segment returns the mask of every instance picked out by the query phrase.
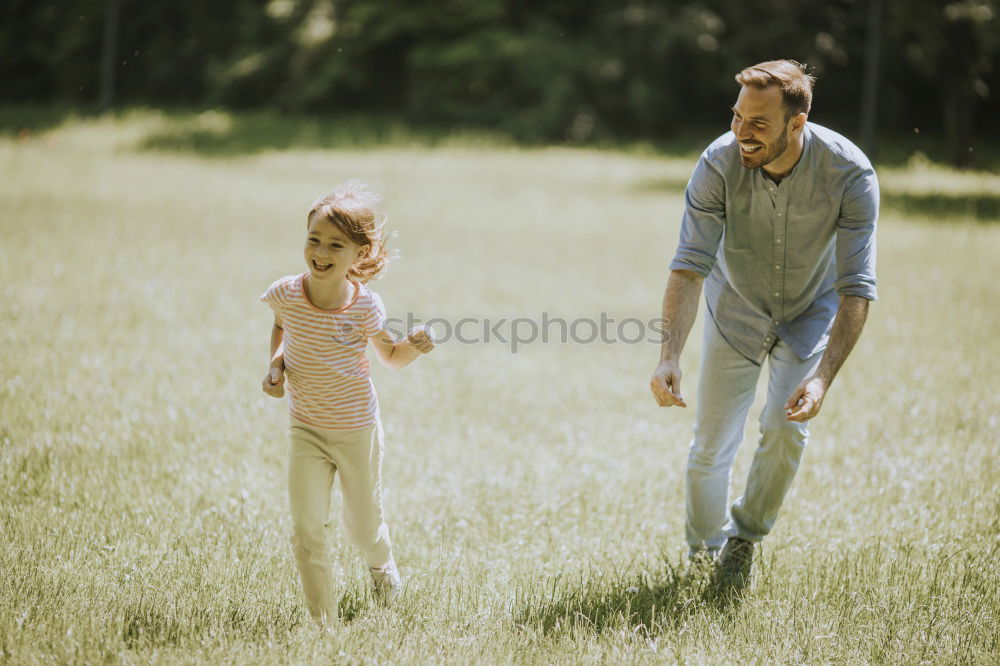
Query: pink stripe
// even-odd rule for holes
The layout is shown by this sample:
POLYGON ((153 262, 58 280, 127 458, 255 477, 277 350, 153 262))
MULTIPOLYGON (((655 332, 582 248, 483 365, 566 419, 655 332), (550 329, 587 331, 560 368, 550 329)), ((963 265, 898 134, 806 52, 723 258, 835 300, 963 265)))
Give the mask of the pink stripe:
POLYGON ((370 381, 370 363, 365 353, 368 336, 375 333, 384 326, 385 314, 384 307, 376 294, 363 285, 358 288, 353 302, 337 311, 321 311, 308 301, 302 288, 302 275, 284 277, 270 286, 263 297, 281 317, 284 326, 290 395, 289 408, 295 418, 319 427, 338 429, 364 427, 374 422, 377 411, 377 399, 370 381), (349 326, 357 330, 357 339, 347 344, 335 342, 333 337, 349 326))

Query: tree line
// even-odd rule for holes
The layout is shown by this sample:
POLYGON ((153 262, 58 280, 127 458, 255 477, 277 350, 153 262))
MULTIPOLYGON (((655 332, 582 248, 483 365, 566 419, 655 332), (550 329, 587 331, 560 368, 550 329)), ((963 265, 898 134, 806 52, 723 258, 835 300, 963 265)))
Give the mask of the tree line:
POLYGON ((818 78, 813 119, 857 136, 864 108, 870 112, 870 132, 924 131, 946 138, 952 161, 961 164, 974 135, 993 132, 1000 113, 1000 26, 998 0, 568 0, 6 0, 0 10, 0 103, 59 103, 85 108, 130 104, 234 108, 272 108, 287 112, 391 114, 416 124, 492 128, 526 141, 666 140, 694 127, 725 124, 735 91, 733 75, 748 63, 788 56, 810 64, 818 78))

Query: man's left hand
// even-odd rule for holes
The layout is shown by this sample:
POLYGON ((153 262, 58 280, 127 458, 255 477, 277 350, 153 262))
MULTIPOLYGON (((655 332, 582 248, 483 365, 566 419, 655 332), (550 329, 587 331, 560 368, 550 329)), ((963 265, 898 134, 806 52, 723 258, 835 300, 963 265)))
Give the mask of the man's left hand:
POLYGON ((810 420, 819 413, 827 388, 826 381, 815 375, 805 379, 795 390, 785 405, 786 417, 787 421, 804 422, 810 420))

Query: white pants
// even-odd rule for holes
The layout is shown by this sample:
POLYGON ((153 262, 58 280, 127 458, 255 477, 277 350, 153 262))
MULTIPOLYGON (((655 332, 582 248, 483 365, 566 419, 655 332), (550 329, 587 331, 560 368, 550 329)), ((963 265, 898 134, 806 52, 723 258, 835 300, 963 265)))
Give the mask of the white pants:
POLYGON ((293 419, 290 426, 290 444, 288 477, 290 506, 293 525, 292 545, 309 610, 313 617, 320 621, 336 617, 332 594, 332 570, 326 547, 325 532, 334 477, 339 471, 343 502, 343 519, 349 539, 359 548, 369 567, 382 567, 389 561, 391 554, 389 531, 384 519, 381 494, 381 460, 383 447, 381 422, 355 430, 332 430, 310 426, 293 419))
POLYGON ((784 406, 796 387, 818 367, 822 352, 802 361, 785 342, 778 340, 768 354, 768 391, 766 404, 760 416, 760 437, 743 494, 728 511, 730 476, 737 450, 742 441, 744 428, 761 368, 738 353, 722 336, 709 314, 705 321, 703 354, 696 406, 696 422, 687 465, 686 536, 691 551, 720 548, 731 535, 755 542, 760 541, 772 528, 781 505, 795 475, 808 438, 807 424, 787 421, 784 406))

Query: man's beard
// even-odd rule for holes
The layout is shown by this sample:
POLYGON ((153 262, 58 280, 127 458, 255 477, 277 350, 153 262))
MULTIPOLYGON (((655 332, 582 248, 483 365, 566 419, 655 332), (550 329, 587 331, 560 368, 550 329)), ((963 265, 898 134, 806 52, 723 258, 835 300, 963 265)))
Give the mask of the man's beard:
POLYGON ((750 156, 746 156, 741 153, 741 159, 742 165, 746 168, 755 168, 764 166, 779 158, 787 149, 789 143, 787 133, 784 129, 772 145, 759 153, 750 156))

